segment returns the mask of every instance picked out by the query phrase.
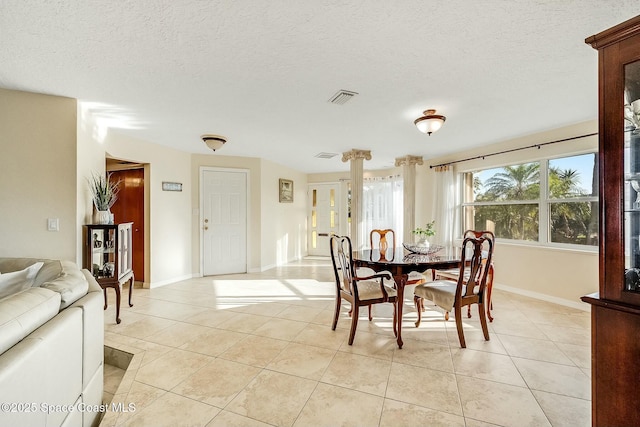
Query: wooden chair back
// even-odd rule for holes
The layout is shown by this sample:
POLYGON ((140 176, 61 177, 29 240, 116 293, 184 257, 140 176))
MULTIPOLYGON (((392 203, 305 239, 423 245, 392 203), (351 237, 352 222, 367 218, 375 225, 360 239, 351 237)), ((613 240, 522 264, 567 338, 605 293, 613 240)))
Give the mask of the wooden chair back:
POLYGON ((461 260, 462 260, 458 277, 454 307, 467 305, 473 303, 483 301, 489 270, 486 266, 490 266, 492 261, 495 237, 492 232, 486 231, 469 231, 466 232, 461 251, 461 260))
POLYGON ((335 276, 338 296, 340 299, 340 291, 345 291, 351 294, 352 292, 352 283, 355 276, 355 272, 352 260, 352 247, 351 240, 346 236, 342 236, 332 235, 330 239, 331 253, 331 258, 335 276))
POLYGON ((397 300, 397 292, 395 288, 386 286, 384 282, 386 280, 391 284, 395 285, 390 274, 385 272, 379 273, 374 272, 371 275, 356 277, 352 256, 353 252, 350 237, 333 235, 330 239, 330 251, 336 283, 336 303, 332 330, 336 329, 340 313, 341 301, 344 297, 351 305, 351 309, 349 313, 351 317, 351 326, 349 335, 348 344, 353 345, 359 314, 359 306, 369 306, 369 321, 373 320, 371 309, 372 304, 385 303, 392 303, 394 312, 393 319, 393 326, 394 334, 397 334, 397 321, 395 305, 397 300))
MULTIPOLYGON (((494 265, 493 260, 487 264, 486 253, 484 250, 483 255, 482 265, 486 272, 487 277, 486 282, 486 304, 487 315, 491 323, 493 321, 493 317, 491 313, 492 307, 492 303, 491 299, 494 273, 494 265)), ((484 237, 495 244, 495 235, 490 231, 486 231, 466 230, 462 238, 473 237, 484 237)), ((459 277, 459 270, 455 270, 434 271, 434 279, 447 279, 457 281, 459 277)), ((469 304, 466 317, 471 318, 471 307, 469 304)), ((449 319, 449 313, 445 312, 445 319, 449 319)))
MULTIPOLYGON (((394 229, 374 229, 370 231, 370 247, 372 250, 377 248, 380 253, 380 260, 384 260, 393 261, 395 257, 396 247, 396 237, 394 229), (387 252, 389 248, 389 244, 391 244, 391 254, 389 259, 387 252)), ((411 273, 407 283, 411 285, 420 283, 424 283, 426 279, 424 275, 416 272, 417 273, 411 273)))
POLYGON ((390 235, 391 243, 391 248, 395 253, 396 244, 396 240, 395 233, 393 229, 373 229, 370 233, 370 245, 371 249, 377 248, 374 245, 374 241, 378 243, 377 247, 382 255, 389 249, 389 240, 386 235, 390 235))
POLYGON ((492 244, 495 245, 495 236, 493 232, 486 230, 480 230, 482 231, 469 229, 465 231, 463 235, 463 239, 467 238, 468 237, 474 237, 478 238, 483 237, 487 239, 491 240, 492 244))

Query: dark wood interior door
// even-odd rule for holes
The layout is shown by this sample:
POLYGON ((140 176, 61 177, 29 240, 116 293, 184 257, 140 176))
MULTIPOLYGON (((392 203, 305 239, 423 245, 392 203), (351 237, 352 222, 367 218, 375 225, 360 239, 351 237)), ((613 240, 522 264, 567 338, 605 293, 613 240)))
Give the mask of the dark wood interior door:
POLYGON ((118 199, 111 209, 114 216, 114 223, 133 222, 132 234, 133 254, 133 270, 136 281, 144 282, 144 174, 144 168, 134 169, 111 172, 111 180, 116 182, 120 180, 118 199))

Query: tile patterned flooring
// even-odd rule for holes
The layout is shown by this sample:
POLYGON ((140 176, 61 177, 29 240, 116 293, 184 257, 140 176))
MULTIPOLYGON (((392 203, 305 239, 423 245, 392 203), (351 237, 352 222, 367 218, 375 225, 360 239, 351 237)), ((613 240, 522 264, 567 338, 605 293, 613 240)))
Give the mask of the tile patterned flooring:
POLYGON ((336 332, 330 329, 335 301, 333 275, 329 260, 305 259, 261 273, 197 278, 154 289, 134 289, 132 309, 123 302, 120 325, 115 324, 114 295, 109 291, 110 307, 105 313, 105 344, 135 354, 127 372, 109 366, 105 371, 105 398, 136 407, 134 411, 106 414, 102 426, 459 426, 590 426, 590 313, 497 290, 494 291, 494 322, 489 324, 491 340, 484 342, 475 309, 471 319, 464 318, 467 349, 460 349, 454 320, 445 321, 442 312, 428 304, 420 328, 415 328, 416 313, 411 302, 412 289, 408 288, 403 330, 404 348, 399 350, 393 337, 390 305, 376 305, 372 323, 366 319, 366 309, 362 309, 353 347, 348 345, 348 303, 344 303, 336 332), (119 388, 116 383, 124 375, 119 388))

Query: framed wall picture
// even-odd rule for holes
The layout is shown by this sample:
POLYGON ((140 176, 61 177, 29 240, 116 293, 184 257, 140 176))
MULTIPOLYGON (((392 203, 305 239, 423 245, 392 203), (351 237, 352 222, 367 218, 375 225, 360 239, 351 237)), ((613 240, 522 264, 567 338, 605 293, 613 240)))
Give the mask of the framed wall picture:
POLYGON ((279 179, 279 202, 284 203, 293 202, 293 181, 286 179, 279 179))

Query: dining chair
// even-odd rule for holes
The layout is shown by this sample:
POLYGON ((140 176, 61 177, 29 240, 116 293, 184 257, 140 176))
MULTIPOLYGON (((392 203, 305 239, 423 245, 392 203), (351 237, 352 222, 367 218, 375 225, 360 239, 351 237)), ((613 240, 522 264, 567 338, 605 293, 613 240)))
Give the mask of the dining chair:
MULTIPOLYGON (((486 292, 486 303, 487 317, 491 323, 493 319, 491 313, 492 308, 493 310, 492 293, 495 266, 493 261, 488 265, 486 292)), ((446 279, 456 281, 458 280, 459 273, 459 269, 450 269, 446 270, 435 270, 434 279, 446 279)), ((463 239, 472 236, 478 237, 485 235, 493 241, 495 247, 495 235, 490 231, 486 231, 466 230, 463 235, 463 239)), ((468 306, 467 313, 467 317, 471 319, 471 306, 468 306)), ((483 258, 483 268, 487 268, 486 258, 483 258)), ((449 312, 445 312, 445 320, 448 320, 449 316, 449 312)))
POLYGON ((375 246, 374 245, 374 240, 378 241, 376 246, 377 246, 381 254, 385 254, 389 247, 389 243, 387 240, 387 235, 390 235, 391 241, 391 246, 394 251, 396 246, 396 242, 395 231, 392 229, 374 229, 369 233, 370 247, 372 250, 375 246))
MULTIPOLYGON (((373 249, 377 247, 381 254, 386 253, 389 248, 389 243, 386 235, 390 235, 392 253, 395 254, 396 248, 396 242, 395 231, 392 229, 374 229, 370 231, 370 248, 373 249)), ((411 272, 408 277, 407 285, 414 285, 427 282, 425 276, 419 272, 411 272)))
POLYGON ((363 306, 369 306, 369 321, 372 321, 371 306, 380 303, 391 303, 393 307, 393 327, 394 335, 397 335, 397 315, 396 310, 397 292, 395 288, 386 285, 385 280, 395 285, 390 273, 380 273, 362 277, 356 276, 352 259, 352 245, 349 237, 333 235, 330 239, 330 251, 336 283, 336 298, 335 313, 332 326, 332 330, 336 329, 339 317, 342 299, 347 300, 351 305, 351 325, 348 344, 353 345, 359 314, 359 308, 363 306))
POLYGON ((491 265, 494 245, 493 233, 485 232, 478 236, 471 235, 464 238, 460 252, 460 267, 458 271, 458 277, 456 282, 449 280, 437 280, 416 286, 414 290, 414 299, 418 316, 416 327, 420 325, 425 298, 429 300, 447 312, 454 312, 459 341, 462 348, 466 347, 462 322, 462 307, 477 303, 481 326, 486 341, 490 340, 489 336, 486 318, 485 305, 485 292, 489 270, 482 265, 491 265))

